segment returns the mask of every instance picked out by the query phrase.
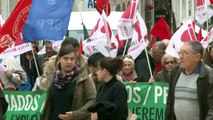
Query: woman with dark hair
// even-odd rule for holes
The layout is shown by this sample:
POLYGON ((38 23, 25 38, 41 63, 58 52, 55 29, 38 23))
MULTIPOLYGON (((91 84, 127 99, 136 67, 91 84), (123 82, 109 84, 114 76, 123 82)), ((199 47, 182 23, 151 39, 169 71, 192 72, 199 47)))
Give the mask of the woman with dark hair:
POLYGON ((88 58, 87 62, 90 74, 89 75, 89 76, 94 83, 95 83, 96 89, 98 89, 101 83, 101 82, 98 81, 98 78, 96 73, 97 69, 97 65, 100 59, 104 57, 105 57, 101 52, 97 52, 93 54, 88 58))
POLYGON ((128 115, 127 96, 127 92, 124 85, 116 78, 116 74, 122 69, 123 65, 123 61, 121 58, 117 58, 105 57, 106 58, 102 58, 99 63, 97 72, 98 80, 104 82, 104 84, 101 84, 101 85, 97 92, 96 101, 95 105, 92 106, 88 109, 89 111, 95 113, 93 114, 92 115, 92 119, 95 120, 94 116, 98 116, 97 117, 96 119, 101 120, 126 120, 128 115))
POLYGON ((95 102, 96 92, 95 88, 88 76, 87 73, 86 69, 81 67, 77 63, 77 59, 76 50, 72 45, 68 44, 60 48, 56 61, 56 65, 53 73, 51 74, 47 74, 47 80, 49 80, 50 84, 47 89, 48 97, 47 102, 44 113, 43 120, 90 120, 90 114, 87 110, 89 106, 90 106, 95 102))

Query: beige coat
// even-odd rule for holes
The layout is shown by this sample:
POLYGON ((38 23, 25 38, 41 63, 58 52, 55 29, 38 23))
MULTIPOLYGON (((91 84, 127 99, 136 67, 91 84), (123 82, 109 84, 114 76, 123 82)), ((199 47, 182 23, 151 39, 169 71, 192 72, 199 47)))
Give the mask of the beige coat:
MULTIPOLYGON (((77 79, 76 86, 74 93, 73 104, 72 108, 71 105, 70 108, 72 109, 72 113, 74 120, 90 120, 90 114, 87 110, 87 109, 90 105, 94 104, 96 96, 96 91, 94 85, 88 76, 86 70, 82 65, 80 73, 75 79, 76 81, 77 79)), ((55 69, 55 64, 56 58, 55 56, 50 59, 49 63, 46 67, 42 76, 41 85, 40 87, 47 90, 48 98, 46 103, 47 103, 43 113, 45 114, 42 116, 42 120, 48 120, 48 116, 51 109, 51 105, 50 101, 51 99, 49 96, 49 92, 52 85, 54 71, 55 69)), ((81 60, 80 63, 82 63, 81 60)))

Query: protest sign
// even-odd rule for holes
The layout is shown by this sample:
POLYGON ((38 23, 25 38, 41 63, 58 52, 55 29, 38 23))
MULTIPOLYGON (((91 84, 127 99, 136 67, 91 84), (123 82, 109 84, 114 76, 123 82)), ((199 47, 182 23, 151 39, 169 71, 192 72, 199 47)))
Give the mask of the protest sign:
POLYGON ((4 91, 5 97, 8 103, 9 103, 7 111, 5 115, 5 120, 40 120, 40 116, 43 109, 46 97, 46 92, 44 91, 11 91, 4 91))
POLYGON ((137 116, 137 120, 164 120, 165 118, 165 112, 167 99, 168 93, 168 83, 158 82, 154 82, 153 84, 147 83, 138 83, 134 85, 132 85, 128 82, 125 82, 126 89, 128 93, 128 107, 132 113, 136 114, 137 116))

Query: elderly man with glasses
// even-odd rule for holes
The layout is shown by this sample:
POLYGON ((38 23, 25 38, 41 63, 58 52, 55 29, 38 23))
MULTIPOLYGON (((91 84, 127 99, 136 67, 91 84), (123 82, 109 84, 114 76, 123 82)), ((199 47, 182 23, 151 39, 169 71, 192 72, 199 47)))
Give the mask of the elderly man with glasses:
POLYGON ((199 42, 195 41, 188 41, 190 42, 185 42, 181 48, 179 54, 180 59, 179 60, 180 65, 171 72, 171 82, 169 88, 168 100, 167 104, 166 115, 166 120, 212 120, 213 118, 213 70, 209 66, 202 62, 203 51, 203 47, 202 46, 199 42))

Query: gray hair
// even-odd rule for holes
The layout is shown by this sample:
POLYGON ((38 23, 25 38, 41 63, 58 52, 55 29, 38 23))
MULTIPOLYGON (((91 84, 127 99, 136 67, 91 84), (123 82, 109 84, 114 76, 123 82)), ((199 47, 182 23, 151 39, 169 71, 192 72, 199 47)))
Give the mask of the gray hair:
POLYGON ((161 41, 158 41, 154 43, 153 47, 156 47, 156 45, 159 49, 161 53, 164 53, 166 49, 166 48, 165 44, 161 41))
POLYGON ((194 53, 200 53, 202 57, 203 55, 203 48, 200 42, 196 41, 187 41, 189 42, 185 42, 185 44, 190 46, 192 49, 194 53))
POLYGON ((174 59, 175 64, 179 63, 178 62, 178 60, 174 57, 166 53, 166 54, 163 55, 161 59, 161 63, 164 68, 165 66, 165 62, 169 57, 173 57, 174 59))

